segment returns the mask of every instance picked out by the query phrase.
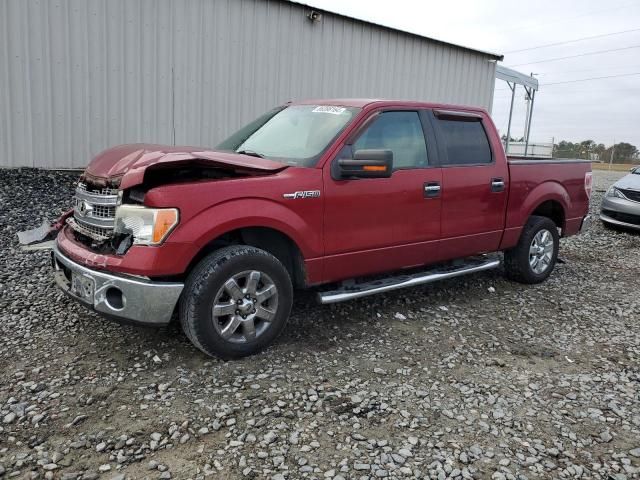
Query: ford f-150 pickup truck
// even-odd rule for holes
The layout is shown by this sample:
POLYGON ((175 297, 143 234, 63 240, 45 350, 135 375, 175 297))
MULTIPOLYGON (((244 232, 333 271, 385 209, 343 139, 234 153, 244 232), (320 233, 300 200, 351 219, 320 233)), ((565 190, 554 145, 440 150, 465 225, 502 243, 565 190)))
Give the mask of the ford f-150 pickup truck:
POLYGON ((205 353, 229 359, 249 355, 271 343, 284 328, 291 309, 294 289, 317 287, 320 303, 331 303, 498 267, 502 263, 509 279, 531 284, 543 281, 552 273, 558 255, 559 237, 576 234, 587 224, 592 170, 587 161, 507 159, 494 124, 486 111, 476 108, 416 102, 379 100, 312 100, 286 104, 267 113, 239 130, 213 149, 139 144, 114 147, 93 158, 79 180, 72 209, 58 220, 52 258, 56 281, 67 294, 103 315, 130 322, 161 326, 177 317, 190 340, 205 353))

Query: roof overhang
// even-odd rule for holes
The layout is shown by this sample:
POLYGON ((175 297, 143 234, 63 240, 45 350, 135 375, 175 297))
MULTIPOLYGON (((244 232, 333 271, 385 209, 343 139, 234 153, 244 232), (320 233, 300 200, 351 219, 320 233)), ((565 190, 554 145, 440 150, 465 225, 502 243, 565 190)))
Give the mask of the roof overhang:
POLYGON ((471 52, 488 56, 497 61, 502 61, 504 57, 503 55, 492 52, 480 50, 462 45, 452 43, 431 37, 400 29, 381 24, 360 18, 354 17, 311 5, 302 0, 280 0, 287 3, 294 4, 304 7, 347 19, 387 30, 396 32, 425 40, 471 52))
POLYGON ((517 71, 500 65, 496 65, 496 72, 495 74, 496 78, 512 83, 523 85, 524 87, 538 91, 539 83, 537 79, 531 76, 526 75, 517 71))

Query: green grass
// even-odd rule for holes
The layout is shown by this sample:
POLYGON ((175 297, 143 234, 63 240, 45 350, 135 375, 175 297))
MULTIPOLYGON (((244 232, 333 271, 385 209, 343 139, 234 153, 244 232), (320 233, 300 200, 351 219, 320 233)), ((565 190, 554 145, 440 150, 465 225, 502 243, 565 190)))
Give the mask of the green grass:
POLYGON ((619 164, 597 163, 593 162, 592 165, 592 170, 600 170, 623 171, 629 171, 635 166, 632 164, 619 164))

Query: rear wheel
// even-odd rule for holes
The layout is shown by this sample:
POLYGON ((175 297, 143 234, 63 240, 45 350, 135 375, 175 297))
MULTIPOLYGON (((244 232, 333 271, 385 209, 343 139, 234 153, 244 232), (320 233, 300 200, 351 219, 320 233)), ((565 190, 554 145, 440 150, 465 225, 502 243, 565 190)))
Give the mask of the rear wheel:
POLYGON ((240 358, 257 352, 273 342, 282 331, 290 313, 293 291, 289 275, 282 263, 269 253, 254 247, 244 246, 231 246, 219 250, 204 258, 189 275, 182 296, 180 308, 180 320, 185 333, 195 346, 207 354, 225 359, 240 358))
POLYGON ((547 279, 555 267, 559 248, 559 236, 557 227, 550 218, 538 216, 531 216, 523 230, 517 246, 504 252, 504 263, 507 277, 518 282, 529 284, 539 283, 547 279))

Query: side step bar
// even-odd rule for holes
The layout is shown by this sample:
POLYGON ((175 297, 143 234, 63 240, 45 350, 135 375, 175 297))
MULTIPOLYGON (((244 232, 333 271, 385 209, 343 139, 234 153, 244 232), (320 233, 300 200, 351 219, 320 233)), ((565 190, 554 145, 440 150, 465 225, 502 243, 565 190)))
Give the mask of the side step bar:
POLYGON ((500 259, 476 258, 467 260, 464 264, 437 268, 412 274, 407 274, 355 284, 350 284, 334 290, 318 293, 318 301, 322 304, 330 304, 395 290, 434 282, 455 277, 497 268, 500 264, 500 259))

